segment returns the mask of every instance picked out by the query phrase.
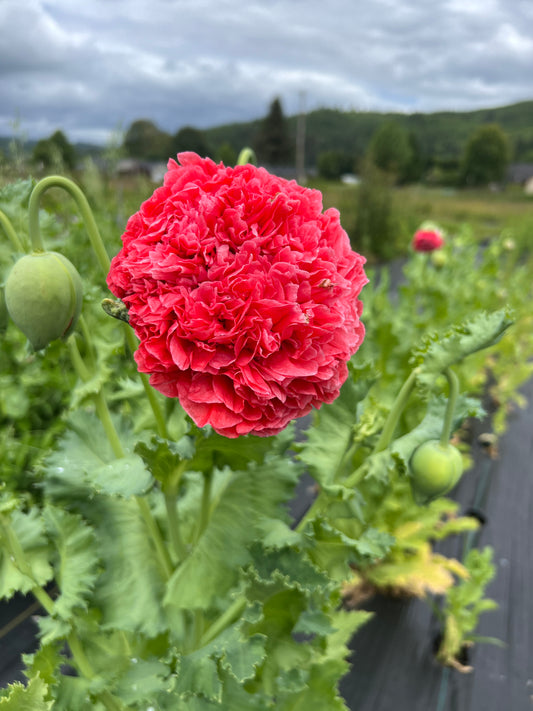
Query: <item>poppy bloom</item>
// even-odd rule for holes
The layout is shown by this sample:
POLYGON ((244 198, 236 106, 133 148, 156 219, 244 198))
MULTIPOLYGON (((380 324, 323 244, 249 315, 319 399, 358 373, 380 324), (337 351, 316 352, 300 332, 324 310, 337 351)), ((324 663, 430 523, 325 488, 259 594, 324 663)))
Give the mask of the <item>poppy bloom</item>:
POLYGON ((416 232, 413 239, 412 245, 415 251, 424 252, 428 252, 436 250, 443 246, 444 240, 440 232, 435 229, 421 229, 416 232))
POLYGON ((128 221, 121 249, 112 262, 107 282, 110 290, 128 306, 129 322, 141 342, 134 356, 140 371, 149 373, 151 385, 167 396, 176 397, 198 426, 209 424, 219 433, 232 438, 248 433, 266 436, 280 432, 291 420, 334 400, 348 375, 347 362, 363 341, 362 304, 357 298, 367 280, 363 268, 365 259, 352 250, 336 209, 322 211, 321 193, 269 174, 265 169, 249 165, 226 167, 192 153, 180 153, 177 162, 170 159, 164 182, 128 221))

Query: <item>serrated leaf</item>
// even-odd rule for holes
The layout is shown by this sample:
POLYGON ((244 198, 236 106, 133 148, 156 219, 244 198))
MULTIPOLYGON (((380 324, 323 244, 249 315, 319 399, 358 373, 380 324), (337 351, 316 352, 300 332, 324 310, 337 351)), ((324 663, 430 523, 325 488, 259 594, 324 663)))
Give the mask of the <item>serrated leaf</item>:
POLYGON ((132 452, 135 441, 134 435, 118 417, 113 420, 126 455, 117 459, 100 421, 92 412, 78 411, 71 416, 67 423, 68 428, 59 441, 57 449, 46 458, 45 465, 46 478, 45 487, 53 497, 82 495, 85 488, 101 493, 126 497, 139 495, 147 491, 154 481, 140 457, 132 452))
MULTIPOLYGON (((6 542, 0 549, 0 597, 8 599, 16 592, 29 593, 36 585, 45 586, 53 577, 54 572, 50 562, 51 550, 46 537, 43 521, 37 509, 31 509, 27 514, 17 510, 12 512, 9 517, 9 526, 13 536, 17 539, 24 554, 24 562, 30 569, 26 572, 22 572, 16 565, 14 556, 9 554, 6 542)), ((0 526, 0 538, 4 535, 0 526)))
POLYGON ((97 518, 93 523, 96 533, 103 570, 98 579, 94 594, 95 603, 102 611, 102 629, 120 629, 133 632, 140 632, 152 638, 166 629, 167 624, 163 614, 162 601, 164 586, 163 572, 160 570, 148 532, 135 502, 126 500, 109 500, 102 503, 96 512, 97 518))
POLYGON ((313 424, 305 433, 306 439, 297 446, 299 459, 306 465, 311 475, 321 484, 322 488, 332 487, 341 477, 349 463, 345 461, 345 456, 353 441, 357 404, 364 398, 373 382, 374 377, 364 372, 356 383, 350 376, 342 387, 338 398, 331 404, 323 405, 321 409, 314 414, 313 424))
POLYGON ((52 702, 46 700, 48 691, 47 686, 43 680, 37 675, 28 682, 27 686, 17 682, 11 685, 5 690, 1 690, 0 705, 1 711, 49 711, 52 707, 52 702))
MULTIPOLYGON (((191 608, 207 608, 216 597, 222 595, 237 582, 239 568, 250 561, 249 547, 253 541, 269 530, 272 519, 277 522, 289 519, 281 506, 292 496, 297 478, 297 471, 290 461, 274 456, 267 456, 262 464, 251 463, 247 471, 219 472, 219 485, 214 498, 214 509, 208 525, 195 547, 170 579, 165 598, 165 604, 178 609, 191 608)), ((279 529, 273 539, 271 543, 279 541, 279 529)))
POLYGON ((289 547, 278 551, 265 550, 261 543, 256 543, 250 550, 253 557, 253 563, 247 572, 249 578, 267 586, 274 586, 280 589, 294 589, 309 595, 319 592, 323 594, 333 589, 334 585, 329 577, 309 560, 297 549, 289 547))
POLYGON ((217 661, 208 653, 204 649, 200 649, 180 658, 179 663, 178 673, 175 685, 175 691, 179 694, 189 694, 200 695, 208 700, 220 701, 222 692, 222 685, 218 673, 217 661))
POLYGON ((106 383, 112 376, 112 368, 100 360, 96 371, 87 381, 78 381, 72 391, 70 406, 73 411, 82 406, 87 399, 99 393, 103 388, 106 383))
POLYGON ((372 583, 383 590, 390 589, 400 591, 423 599, 429 593, 436 595, 444 594, 455 582, 454 574, 466 577, 467 571, 458 562, 432 552, 430 544, 419 544, 411 555, 380 564, 373 569, 366 570, 365 575, 372 583))
POLYGON ((170 478, 175 475, 178 468, 183 461, 192 459, 195 453, 195 446, 193 437, 186 436, 175 442, 153 435, 149 442, 139 442, 135 447, 135 453, 141 456, 152 476, 165 485, 170 478))
POLYGON ((496 344, 513 322, 510 312, 506 310, 500 310, 492 313, 481 312, 462 324, 451 329, 442 335, 436 334, 429 337, 425 343, 414 352, 412 359, 412 366, 420 368, 416 379, 421 383, 431 386, 437 375, 472 354, 496 344))
POLYGON ((124 675, 120 677, 115 686, 113 692, 127 705, 147 704, 152 703, 159 694, 165 694, 169 692, 172 686, 171 673, 169 666, 159 659, 151 659, 147 660, 134 658, 124 675))
POLYGON ((54 542, 55 555, 56 559, 54 566, 57 572, 55 578, 60 591, 59 597, 54 601, 54 614, 63 619, 68 620, 76 608, 86 609, 88 598, 94 586, 98 573, 99 555, 94 532, 79 516, 48 504, 43 511, 43 517, 47 532, 54 542))

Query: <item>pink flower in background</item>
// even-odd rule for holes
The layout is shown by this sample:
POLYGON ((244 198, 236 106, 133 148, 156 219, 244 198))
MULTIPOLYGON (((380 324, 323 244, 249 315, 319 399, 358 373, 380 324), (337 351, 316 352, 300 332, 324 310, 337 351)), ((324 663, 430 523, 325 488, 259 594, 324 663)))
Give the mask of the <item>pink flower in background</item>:
POLYGON ((191 153, 181 153, 177 162, 170 160, 164 182, 128 221, 121 250, 112 261, 107 285, 128 307, 129 321, 141 342, 135 356, 139 370, 150 374, 150 383, 168 397, 178 397, 185 410, 200 427, 209 424, 218 432, 231 438, 248 433, 266 436, 278 433, 293 419, 334 400, 348 375, 347 362, 363 341, 362 304, 357 298, 367 280, 363 268, 365 259, 352 250, 336 209, 322 210, 321 192, 299 186, 251 165, 227 167, 191 153))
POLYGON ((444 240, 440 232, 435 229, 420 229, 415 233, 412 244, 415 251, 424 252, 433 251, 443 246, 444 240))

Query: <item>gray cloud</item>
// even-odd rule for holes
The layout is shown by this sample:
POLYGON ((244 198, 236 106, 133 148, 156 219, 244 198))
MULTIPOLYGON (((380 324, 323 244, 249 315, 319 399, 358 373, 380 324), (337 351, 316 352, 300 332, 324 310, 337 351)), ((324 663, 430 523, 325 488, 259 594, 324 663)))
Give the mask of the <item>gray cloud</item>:
POLYGON ((10 133, 16 117, 29 137, 45 136, 62 127, 72 140, 104 140, 110 133, 138 118, 149 118, 169 132, 188 124, 204 127, 261 117, 274 96, 281 96, 286 113, 297 112, 300 92, 304 92, 308 109, 325 106, 347 109, 416 111, 459 110, 502 105, 532 97, 531 70, 533 63, 533 4, 528 0, 428 0, 329 0, 278 0, 242 2, 235 0, 87 0, 80 4, 67 0, 3 0, 0 4, 0 135, 10 133))

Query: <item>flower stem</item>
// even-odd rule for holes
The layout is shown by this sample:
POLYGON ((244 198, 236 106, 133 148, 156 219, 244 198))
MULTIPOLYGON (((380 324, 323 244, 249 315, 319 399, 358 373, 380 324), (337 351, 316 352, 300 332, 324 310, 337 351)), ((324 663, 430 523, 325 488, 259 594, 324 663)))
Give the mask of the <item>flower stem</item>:
MULTIPOLYGON (((73 631, 67 636, 67 641, 75 664, 80 674, 85 678, 89 680, 94 679, 96 675, 90 662, 77 635, 73 631)), ((115 697, 110 691, 105 690, 96 694, 96 698, 102 702, 107 711, 124 711, 125 707, 120 700, 115 697)))
POLYGON ((45 251, 40 232, 39 219, 39 211, 40 199, 45 191, 54 187, 61 188, 68 192, 75 201, 80 212, 89 236, 90 241, 102 271, 107 275, 110 265, 110 259, 108 255, 89 204, 81 189, 71 180, 61 176, 48 176, 37 183, 30 196, 28 211, 29 211, 29 233, 34 251, 45 251))
POLYGON ((247 603, 247 600, 243 595, 234 601, 207 629, 201 638, 199 647, 205 646, 214 639, 238 618, 239 618, 246 607, 247 603))
POLYGON ((24 248, 20 239, 7 215, 2 211, 0 209, 0 223, 4 229, 8 237, 16 251, 20 253, 24 252, 24 248))
POLYGON ((173 572, 173 565, 166 547, 161 535, 159 527, 153 516, 148 503, 145 497, 139 496, 135 498, 141 514, 150 534, 155 547, 160 564, 167 578, 170 578, 173 572))
POLYGON ((384 426, 380 437, 372 453, 376 454, 387 449, 392 439, 395 430, 401 415, 407 404, 408 399, 413 389, 418 372, 415 368, 410 374, 404 383, 397 396, 390 411, 384 426))
MULTIPOLYGON (((139 372, 139 375, 156 421, 158 433, 162 438, 168 439, 168 432, 164 414, 153 388, 150 386, 147 374, 139 372)), ((126 340, 128 347, 132 353, 137 349, 137 345, 136 337, 128 324, 123 324, 126 340)))
POLYGON ((255 152, 249 147, 244 147, 240 152, 237 161, 236 165, 240 166, 245 165, 249 163, 257 164, 257 160, 255 152))
MULTIPOLYGON (((173 572, 172 564, 158 525, 154 518, 147 502, 143 497, 135 497, 142 517, 150 533, 161 565, 168 578, 173 572)), ((92 395, 96 410, 114 454, 119 459, 125 457, 126 453, 123 448, 120 438, 115 427, 106 401, 102 391, 98 391, 92 395)), ((75 369, 81 379, 85 382, 90 379, 91 375, 82 358, 76 343, 75 336, 71 336, 68 341, 71 359, 75 369)))
POLYGON ((169 532, 173 550, 177 561, 183 561, 188 554, 186 545, 181 534, 181 529, 177 509, 177 489, 167 489, 164 494, 169 532))
POLYGON ((453 422, 453 417, 459 391, 459 382, 456 374, 448 367, 444 372, 449 384, 449 394, 445 414, 444 422, 440 440, 440 444, 443 446, 447 445, 450 439, 453 422))
POLYGON ((199 520, 198 521, 198 526, 196 536, 196 540, 197 542, 209 523, 210 515, 211 499, 213 475, 213 471, 207 471, 203 473, 204 479, 199 520))
MULTIPOLYGON (((105 277, 107 277, 111 262, 106 250, 93 214, 86 197, 78 186, 69 179, 59 176, 49 176, 38 182, 31 193, 29 205, 29 233, 34 251, 44 251, 44 247, 40 233, 39 218, 39 206, 41 197, 46 190, 54 187, 61 188, 68 192, 76 203, 83 219, 94 252, 105 277)), ((162 410, 145 374, 140 374, 142 382, 157 423, 159 433, 163 438, 167 436, 166 424, 162 410)), ((136 349, 135 337, 130 328, 124 323, 126 340, 132 352, 136 349)))

